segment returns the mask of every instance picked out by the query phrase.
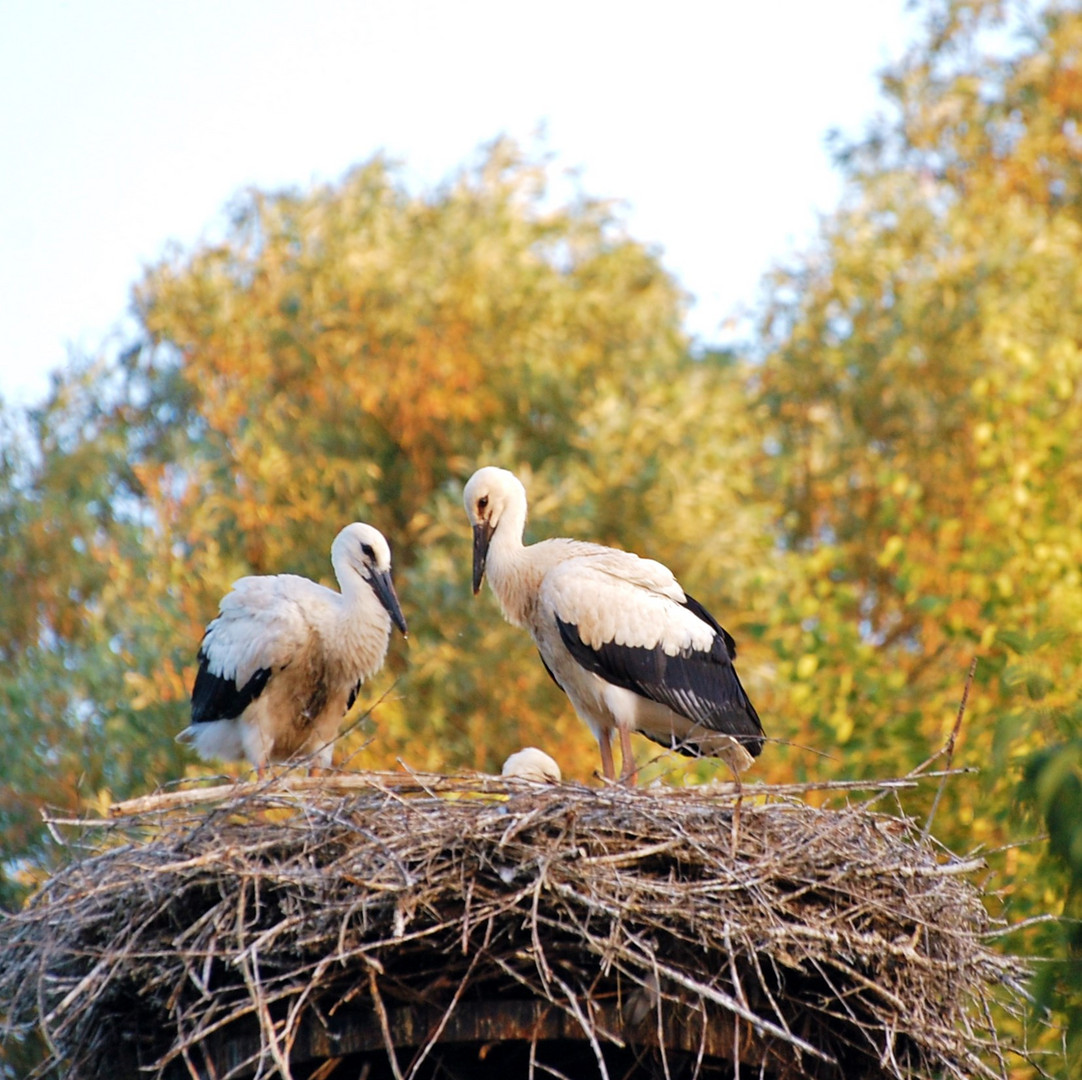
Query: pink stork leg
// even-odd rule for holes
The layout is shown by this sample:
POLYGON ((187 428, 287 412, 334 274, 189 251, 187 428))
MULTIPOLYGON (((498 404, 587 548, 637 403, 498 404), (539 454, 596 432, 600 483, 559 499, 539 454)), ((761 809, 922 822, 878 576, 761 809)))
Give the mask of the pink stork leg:
POLYGON ((602 773, 604 778, 611 781, 615 780, 615 770, 611 740, 611 730, 605 729, 598 733, 598 740, 602 765, 602 773))
POLYGON ((637 777, 637 765, 631 743, 629 729, 622 725, 618 725, 622 759, 622 781, 628 786, 635 786, 637 777))

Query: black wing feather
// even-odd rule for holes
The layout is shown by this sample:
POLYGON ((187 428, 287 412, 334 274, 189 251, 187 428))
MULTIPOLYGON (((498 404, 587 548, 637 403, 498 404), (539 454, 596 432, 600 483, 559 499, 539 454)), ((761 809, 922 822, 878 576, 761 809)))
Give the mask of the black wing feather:
POLYGON ((728 631, 723 628, 703 605, 685 592, 685 601, 684 606, 701 620, 714 629, 715 633, 721 636, 728 651, 729 659, 735 659, 737 654, 735 641, 728 631))
POLYGON ((351 709, 358 696, 364 679, 359 679, 350 691, 348 698, 346 709, 347 713, 351 709))
POLYGON ((271 674, 271 668, 258 668, 245 685, 239 689, 234 678, 217 675, 210 672, 208 659, 202 647, 198 654, 199 667, 193 688, 191 702, 191 722, 194 724, 238 717, 262 692, 271 674))
POLYGON ((554 683, 562 690, 564 690, 563 686, 562 686, 545 659, 544 655, 538 650, 539 657, 546 671, 554 683))
MULTIPOLYGON (((733 736, 755 757, 761 752, 764 733, 758 716, 740 682, 732 662, 735 651, 733 640, 697 602, 688 597, 687 607, 716 631, 709 653, 689 649, 675 655, 667 655, 663 649, 621 645, 609 641, 594 649, 583 641, 576 626, 556 617, 561 638, 575 660, 585 668, 611 683, 663 704, 703 727, 733 736)), ((688 743, 672 747, 688 754, 698 754, 698 748, 688 743)))

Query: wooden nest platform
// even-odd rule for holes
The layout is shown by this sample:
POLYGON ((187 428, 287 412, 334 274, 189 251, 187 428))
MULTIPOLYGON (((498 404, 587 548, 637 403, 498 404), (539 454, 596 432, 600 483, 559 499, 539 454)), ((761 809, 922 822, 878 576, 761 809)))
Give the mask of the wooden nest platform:
POLYGON ((972 877, 980 861, 954 858, 903 816, 874 808, 916 780, 873 783, 870 801, 828 810, 807 805, 801 788, 624 789, 401 774, 349 774, 173 792, 121 807, 113 822, 54 822, 54 829, 75 828, 82 852, 0 927, 0 1012, 9 1038, 43 1038, 49 1056, 37 1075, 79 1078, 240 1078, 565 1077, 1007 1077, 1011 1066, 994 1030, 994 1012, 1019 1005, 1024 966, 988 946, 993 927, 972 877))

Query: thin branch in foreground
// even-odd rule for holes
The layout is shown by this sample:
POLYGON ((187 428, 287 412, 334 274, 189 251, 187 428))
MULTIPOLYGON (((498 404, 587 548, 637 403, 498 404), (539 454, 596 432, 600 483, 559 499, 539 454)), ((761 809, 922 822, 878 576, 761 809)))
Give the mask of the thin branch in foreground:
MULTIPOLYGON (((977 656, 971 662, 956 718, 945 747, 936 756, 945 752, 947 770, 951 768, 956 743, 964 717, 970 691, 974 678, 977 665, 977 656)), ((927 838, 930 834, 932 824, 945 787, 945 776, 940 782, 922 832, 922 837, 927 838)))

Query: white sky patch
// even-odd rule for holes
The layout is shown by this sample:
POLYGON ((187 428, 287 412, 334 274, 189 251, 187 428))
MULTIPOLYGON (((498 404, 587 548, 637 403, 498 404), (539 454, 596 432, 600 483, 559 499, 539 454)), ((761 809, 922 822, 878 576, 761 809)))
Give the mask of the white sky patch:
POLYGON ((634 238, 660 248, 664 265, 696 299, 687 326, 703 342, 720 340, 722 322, 753 301, 763 272, 809 240, 818 214, 834 207, 841 187, 824 150, 828 129, 858 132, 879 107, 876 72, 902 51, 916 29, 901 0, 782 1, 772 5, 703 4, 700 0, 675 0, 665 6, 555 0, 541 7, 496 0, 371 0, 294 4, 278 0, 190 0, 181 6, 110 0, 81 5, 41 0, 8 6, 0 45, 0 289, 6 314, 0 325, 0 397, 28 404, 46 392, 48 371, 66 363, 69 348, 94 352, 126 314, 132 286, 172 241, 188 247, 221 231, 225 204, 247 185, 268 189, 334 179, 380 150, 402 161, 421 184, 433 184, 474 156, 479 145, 505 132, 527 142, 542 124, 558 165, 579 169, 588 194, 623 201, 634 238))

